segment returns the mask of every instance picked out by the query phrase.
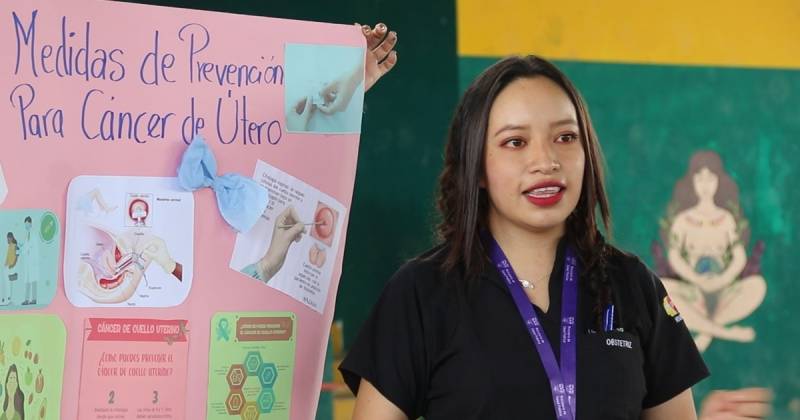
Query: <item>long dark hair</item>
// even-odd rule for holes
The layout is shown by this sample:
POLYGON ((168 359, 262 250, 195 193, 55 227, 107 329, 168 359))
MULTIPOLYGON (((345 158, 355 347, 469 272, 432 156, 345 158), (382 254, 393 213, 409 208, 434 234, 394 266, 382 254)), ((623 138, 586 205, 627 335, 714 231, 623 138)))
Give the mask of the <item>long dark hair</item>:
POLYGON ((25 420, 24 409, 24 395, 21 390, 20 383, 20 377, 16 365, 12 364, 9 368, 4 385, 3 383, 5 397, 3 407, 3 412, 7 412, 9 403, 8 386, 8 382, 12 372, 16 374, 17 380, 17 388, 13 398, 13 403, 14 409, 20 416, 21 420, 25 420))
POLYGON ((546 77, 562 88, 575 107, 580 133, 580 139, 586 158, 581 194, 577 206, 566 221, 566 234, 575 246, 583 267, 583 274, 588 276, 591 288, 598 297, 596 311, 610 301, 611 294, 604 268, 606 258, 613 248, 607 244, 599 230, 597 212, 606 232, 610 232, 611 226, 609 206, 605 191, 602 154, 586 105, 576 88, 561 71, 548 61, 536 56, 517 57, 513 56, 499 61, 483 72, 466 91, 457 107, 450 126, 444 157, 444 168, 439 180, 438 207, 443 218, 437 228, 439 239, 449 244, 444 266, 447 271, 462 269, 468 278, 476 278, 488 261, 480 239, 480 230, 487 228, 488 196, 479 184, 484 174, 484 152, 490 111, 496 98, 507 85, 520 78, 546 77))

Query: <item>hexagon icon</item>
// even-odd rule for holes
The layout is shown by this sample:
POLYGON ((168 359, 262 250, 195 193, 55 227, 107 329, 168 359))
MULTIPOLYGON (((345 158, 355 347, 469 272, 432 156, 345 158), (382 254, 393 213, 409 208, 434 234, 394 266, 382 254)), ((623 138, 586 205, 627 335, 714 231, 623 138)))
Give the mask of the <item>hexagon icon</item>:
POLYGON ((245 358, 244 365, 246 368, 248 375, 256 375, 258 372, 262 364, 262 360, 260 352, 256 351, 249 351, 245 358))
POLYGON ((242 420, 258 420, 260 415, 255 403, 251 401, 245 404, 240 415, 242 420))
POLYGON ((240 389, 244 383, 247 375, 243 366, 239 364, 231 366, 226 376, 227 381, 231 389, 240 389))
POLYGON ((236 389, 231 391, 226 400, 226 407, 228 414, 232 415, 236 415, 241 413, 243 405, 245 404, 245 398, 240 389, 236 389))
POLYGON ((277 375, 277 371, 276 367, 274 363, 264 363, 261 368, 258 375, 261 384, 263 388, 271 388, 274 384, 276 380, 277 375))
POLYGON ((262 391, 257 400, 257 404, 260 412, 265 414, 270 413, 274 404, 275 400, 274 392, 272 388, 266 388, 262 390, 262 391))

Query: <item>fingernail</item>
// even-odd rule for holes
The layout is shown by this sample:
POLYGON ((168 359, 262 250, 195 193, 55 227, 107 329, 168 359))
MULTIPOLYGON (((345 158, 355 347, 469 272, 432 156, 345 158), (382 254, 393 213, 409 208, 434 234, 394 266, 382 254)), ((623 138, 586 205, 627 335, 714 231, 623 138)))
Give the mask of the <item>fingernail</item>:
POLYGON ((381 23, 377 25, 377 29, 381 32, 384 32, 386 30, 386 26, 382 23, 381 23))
POLYGON ((362 29, 364 33, 368 33, 370 31, 370 27, 367 25, 362 25, 362 29))

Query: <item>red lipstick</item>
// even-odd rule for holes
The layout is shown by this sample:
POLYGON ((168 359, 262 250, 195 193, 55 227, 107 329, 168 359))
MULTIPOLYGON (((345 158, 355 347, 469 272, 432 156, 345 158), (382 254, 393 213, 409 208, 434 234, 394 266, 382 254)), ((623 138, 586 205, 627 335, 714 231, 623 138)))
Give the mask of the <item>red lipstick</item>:
POLYGON ((525 195, 528 201, 537 206, 542 207, 551 207, 558 203, 563 198, 566 188, 563 183, 554 181, 547 181, 536 184, 525 192, 525 195))

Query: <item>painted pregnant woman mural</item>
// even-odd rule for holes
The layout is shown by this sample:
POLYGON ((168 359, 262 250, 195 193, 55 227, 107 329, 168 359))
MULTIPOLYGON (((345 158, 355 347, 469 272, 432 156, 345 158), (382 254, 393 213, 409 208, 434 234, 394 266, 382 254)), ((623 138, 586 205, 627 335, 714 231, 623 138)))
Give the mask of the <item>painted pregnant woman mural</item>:
MULTIPOLYGON (((696 343, 702 352, 716 339, 751 343, 755 338, 756 332, 753 328, 737 324, 756 310, 764 300, 768 285, 761 273, 760 260, 764 250, 764 243, 758 240, 747 255, 751 230, 739 204, 739 189, 725 170, 718 154, 708 151, 699 151, 692 156, 686 175, 676 183, 666 217, 661 224, 661 237, 666 249, 656 241, 653 245, 656 267, 674 303, 679 309, 689 328, 695 335, 696 343)), ((664 301, 666 307, 672 303, 664 301)))

